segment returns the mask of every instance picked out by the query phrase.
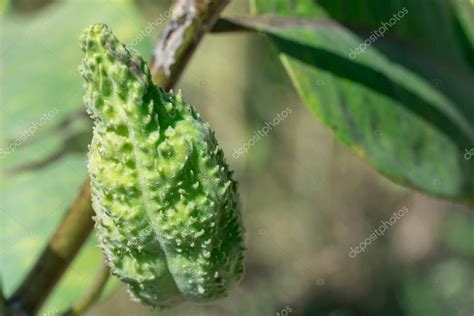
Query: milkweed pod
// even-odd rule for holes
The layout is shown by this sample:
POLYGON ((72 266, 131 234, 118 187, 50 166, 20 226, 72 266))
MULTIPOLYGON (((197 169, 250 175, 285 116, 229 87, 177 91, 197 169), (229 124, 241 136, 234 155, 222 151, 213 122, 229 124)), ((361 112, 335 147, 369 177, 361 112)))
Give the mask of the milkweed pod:
POLYGON ((237 185, 209 125, 203 122, 193 107, 185 103, 182 97, 168 93, 153 84, 146 63, 138 54, 119 42, 106 25, 96 24, 84 29, 80 39, 80 44, 85 56, 80 67, 86 93, 84 98, 88 112, 94 121, 93 137, 88 157, 88 166, 92 187, 92 199, 99 242, 114 275, 127 284, 132 295, 147 305, 166 306, 186 299, 198 302, 209 301, 223 296, 242 278, 244 259, 244 230, 241 219, 237 185))

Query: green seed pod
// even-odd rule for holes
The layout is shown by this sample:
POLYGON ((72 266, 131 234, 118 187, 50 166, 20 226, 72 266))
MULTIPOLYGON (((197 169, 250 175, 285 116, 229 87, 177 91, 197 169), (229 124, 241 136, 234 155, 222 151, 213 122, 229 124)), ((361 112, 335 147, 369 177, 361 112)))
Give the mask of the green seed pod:
POLYGON ((92 186, 92 199, 100 245, 114 274, 127 284, 132 295, 148 305, 166 306, 185 299, 202 302, 225 296, 228 290, 241 279, 243 272, 244 245, 243 240, 244 230, 241 220, 237 186, 209 125, 203 122, 194 108, 185 103, 180 93, 175 96, 154 85, 146 64, 140 56, 118 41, 106 25, 96 24, 84 29, 80 39, 81 47, 86 55, 79 70, 84 78, 86 93, 84 98, 88 112, 94 120, 94 131, 89 153, 88 165, 92 186))

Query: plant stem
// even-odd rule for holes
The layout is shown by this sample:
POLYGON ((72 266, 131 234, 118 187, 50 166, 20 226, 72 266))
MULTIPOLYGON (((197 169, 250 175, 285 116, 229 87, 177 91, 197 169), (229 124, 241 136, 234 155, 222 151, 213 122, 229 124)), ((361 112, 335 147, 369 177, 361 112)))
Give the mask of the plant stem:
MULTIPOLYGON (((43 252, 28 275, 7 302, 7 315, 35 315, 49 296, 68 267, 86 240, 93 228, 90 185, 88 176, 83 184, 80 192, 68 210, 43 252)), ((169 90, 175 85, 190 58, 206 31, 211 29, 218 18, 220 13, 229 0, 176 0, 172 8, 172 15, 164 31, 157 42, 149 66, 155 83, 169 90)))
POLYGON ((69 310, 62 314, 64 316, 75 316, 80 315, 93 305, 99 298, 101 293, 105 286, 109 278, 110 274, 110 270, 107 264, 103 260, 97 273, 94 281, 91 286, 88 290, 69 310))
POLYGON ((239 23, 242 18, 220 18, 215 24, 213 28, 209 31, 212 33, 217 33, 238 32, 255 32, 256 30, 250 27, 243 24, 244 23, 239 23))
POLYGON ((149 65, 155 83, 162 86, 167 90, 171 89, 176 83, 195 49, 206 32, 211 30, 219 17, 220 13, 230 0, 179 0, 174 3, 170 20, 166 26, 158 41, 154 49, 152 58, 149 65))
POLYGON ((90 201, 90 193, 89 178, 87 177, 83 185, 79 194, 69 208, 60 224, 38 260, 27 276, 8 301, 8 307, 7 311, 13 315, 28 315, 35 314, 45 301, 89 235, 93 227, 93 221, 91 220, 93 213, 90 201))
POLYGON ((5 312, 6 299, 4 295, 3 288, 3 281, 0 275, 0 315, 3 315, 5 312))

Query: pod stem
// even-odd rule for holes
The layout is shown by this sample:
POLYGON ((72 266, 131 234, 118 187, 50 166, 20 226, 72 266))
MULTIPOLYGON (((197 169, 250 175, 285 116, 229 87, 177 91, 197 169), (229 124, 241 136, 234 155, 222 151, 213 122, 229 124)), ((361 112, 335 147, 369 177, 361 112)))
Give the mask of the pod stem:
POLYGON ((168 90, 172 88, 178 80, 186 65, 205 33, 212 30, 225 6, 231 1, 229 0, 176 0, 171 8, 171 16, 156 44, 150 61, 148 65, 154 82, 168 90))
POLYGON ((61 315, 64 316, 77 316, 82 314, 86 311, 99 299, 102 292, 106 285, 110 275, 110 270, 107 264, 103 261, 102 261, 99 268, 94 280, 87 292, 68 310, 61 315))
POLYGON ((12 296, 7 302, 7 315, 31 315, 36 314, 38 310, 48 297, 69 265, 88 237, 93 227, 93 223, 92 218, 93 212, 90 201, 90 192, 89 179, 88 176, 83 185, 79 194, 69 208, 38 260, 12 296))
MULTIPOLYGON (((94 213, 91 204, 90 178, 86 177, 80 192, 67 211, 64 217, 38 259, 28 274, 7 302, 6 315, 25 316, 36 315, 55 287, 89 236, 93 228, 93 222, 92 217, 94 213)), ((149 65, 153 80, 156 84, 169 90, 174 86, 206 31, 211 30, 223 9, 230 0, 176 0, 171 8, 171 16, 154 49, 149 65)))

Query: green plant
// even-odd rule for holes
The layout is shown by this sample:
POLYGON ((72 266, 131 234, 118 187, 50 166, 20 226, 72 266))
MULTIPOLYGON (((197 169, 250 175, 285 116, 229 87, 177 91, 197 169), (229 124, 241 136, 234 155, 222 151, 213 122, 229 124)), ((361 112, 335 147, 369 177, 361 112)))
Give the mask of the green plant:
MULTIPOLYGON (((470 204, 474 201, 474 159, 464 158, 474 147, 474 114, 470 98, 473 79, 473 25, 468 13, 474 9, 470 1, 434 1, 430 7, 430 15, 438 17, 436 31, 431 30, 432 24, 416 23, 417 12, 425 9, 418 0, 388 1, 382 8, 378 3, 302 0, 297 2, 257 0, 251 1, 254 17, 217 19, 227 0, 204 3, 197 1, 176 1, 171 18, 157 44, 148 68, 139 57, 122 46, 102 27, 96 26, 97 34, 86 33, 83 44, 88 55, 84 74, 89 83, 89 104, 97 125, 90 154, 90 169, 93 187, 91 192, 88 179, 31 272, 5 303, 9 313, 36 313, 49 296, 92 230, 91 195, 97 213, 102 246, 112 266, 112 271, 131 286, 132 292, 146 303, 162 305, 183 297, 198 301, 222 295, 241 275, 242 236, 236 203, 236 188, 220 151, 210 130, 181 98, 165 92, 173 87, 205 32, 226 32, 247 31, 260 33, 274 45, 297 91, 306 106, 333 131, 338 139, 370 162, 375 168, 395 182, 435 196, 470 204), (224 212, 236 227, 206 236, 215 244, 227 233, 235 232, 235 239, 228 242, 237 249, 219 249, 210 258, 233 258, 229 263, 211 261, 212 269, 201 271, 210 279, 220 269, 235 265, 237 271, 201 282, 194 272, 200 271, 199 262, 183 277, 178 244, 168 243, 166 237, 181 233, 196 233, 200 225, 186 231, 186 221, 193 218, 191 213, 177 219, 150 213, 165 201, 179 213, 187 211, 177 197, 189 204, 199 199, 194 187, 196 178, 202 194, 214 194, 211 202, 230 203, 229 213, 224 212), (105 115, 96 109, 96 101, 117 105, 120 99, 137 98, 129 104, 145 105, 146 112, 130 111, 115 121, 107 116, 123 111, 115 106, 105 115), (129 213, 137 216, 125 227, 103 224, 129 211, 129 204, 145 206, 155 192, 157 206, 129 213), (148 258, 159 266, 170 265, 161 273, 143 273, 122 266, 130 260, 142 266, 148 258), (376 37, 371 30, 377 30, 380 22, 389 20, 396 11, 404 13, 385 36, 376 37), (179 169, 196 173, 195 178, 178 181, 166 177, 179 169), (218 173, 219 188, 211 184, 200 187, 213 169, 218 173), (193 149, 202 154, 189 166, 181 166, 193 149), (131 190, 111 198, 106 195, 126 190, 116 185, 126 180, 131 190), (96 49, 111 55, 109 61, 103 55, 92 56, 96 49), (118 203, 116 214, 107 214, 113 203, 118 203), (107 84, 93 82, 99 79, 114 79, 107 84), (226 283, 222 289, 214 290, 214 286, 222 281, 226 283), (98 37, 102 34, 110 36, 103 44, 98 37), (140 252, 148 250, 152 252, 143 259, 140 252), (121 147, 109 145, 119 138, 121 147), (196 172, 199 166, 205 166, 202 175, 196 172), (182 114, 171 118, 173 109, 182 114), (114 77, 114 71, 122 71, 122 75, 114 77), (153 187, 152 180, 164 185, 153 187), (447 45, 438 45, 440 37, 447 45), (186 281, 192 281, 192 287, 186 287, 186 281), (150 181, 143 186, 139 180, 150 181), (205 158, 212 160, 206 167, 205 158), (108 144, 101 154, 103 143, 108 144), (155 237, 160 244, 152 244, 155 237), (157 111, 158 118, 151 117, 157 111)), ((71 308, 71 313, 80 313, 96 299, 106 280, 93 285, 84 302, 71 308)), ((186 260, 207 256, 207 252, 192 253, 190 249, 193 239, 182 239, 181 244, 190 252, 186 260)), ((216 207, 208 206, 195 220, 216 213, 216 207)), ((22 83, 28 87, 28 80, 37 80, 22 73, 22 83)), ((108 269, 100 269, 100 275, 108 275, 108 269)), ((32 51, 34 47, 27 47, 20 52, 32 51)), ((21 74, 21 66, 13 70, 21 74)))
POLYGON ((147 305, 166 305, 184 298, 196 301, 204 301, 223 296, 232 285, 241 278, 243 271, 243 229, 240 217, 237 184, 231 177, 231 172, 208 124, 204 123, 194 108, 185 103, 181 95, 175 96, 154 85, 145 62, 119 42, 106 25, 89 26, 83 33, 80 44, 86 55, 80 69, 85 82, 87 110, 95 121, 94 134, 89 155, 89 170, 92 182, 92 203, 95 211, 100 243, 114 274, 127 284, 132 294, 147 305))

